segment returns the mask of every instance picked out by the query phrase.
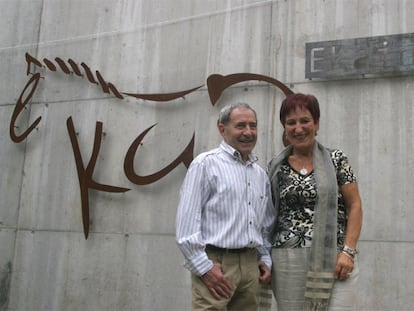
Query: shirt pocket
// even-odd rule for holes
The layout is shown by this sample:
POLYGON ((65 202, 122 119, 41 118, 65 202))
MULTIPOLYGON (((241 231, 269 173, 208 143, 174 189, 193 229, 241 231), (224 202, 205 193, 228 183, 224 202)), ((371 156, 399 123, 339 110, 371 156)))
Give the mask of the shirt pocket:
POLYGON ((268 203, 269 197, 262 193, 259 192, 254 195, 253 194, 254 205, 252 205, 256 208, 254 209, 255 215, 255 223, 256 227, 260 230, 262 225, 264 221, 264 218, 266 214, 266 210, 268 203))

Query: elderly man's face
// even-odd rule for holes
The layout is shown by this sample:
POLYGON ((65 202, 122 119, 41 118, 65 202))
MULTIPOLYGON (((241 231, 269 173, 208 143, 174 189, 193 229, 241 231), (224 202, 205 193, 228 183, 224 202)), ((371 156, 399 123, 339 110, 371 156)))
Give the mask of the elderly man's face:
POLYGON ((248 156, 252 151, 255 146, 257 139, 257 122, 255 113, 251 110, 246 108, 235 108, 231 113, 229 122, 225 125, 220 123, 218 126, 220 132, 225 141, 234 148, 240 152, 244 161, 248 160, 248 156))

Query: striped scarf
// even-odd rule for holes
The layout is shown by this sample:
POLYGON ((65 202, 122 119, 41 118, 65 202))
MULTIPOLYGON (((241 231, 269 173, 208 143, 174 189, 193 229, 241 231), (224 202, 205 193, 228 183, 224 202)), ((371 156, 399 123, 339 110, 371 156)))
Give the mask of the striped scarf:
MULTIPOLYGON (((318 195, 317 201, 315 205, 314 228, 311 252, 306 283, 305 300, 304 310, 327 310, 334 282, 333 273, 335 267, 337 251, 337 196, 338 188, 335 170, 328 150, 323 146, 319 142, 315 141, 313 152, 313 169, 317 187, 318 195)), ((288 146, 275 158, 269 163, 268 172, 272 185, 272 193, 275 207, 278 207, 279 195, 279 187, 277 173, 282 163, 292 152, 293 146, 288 146)))

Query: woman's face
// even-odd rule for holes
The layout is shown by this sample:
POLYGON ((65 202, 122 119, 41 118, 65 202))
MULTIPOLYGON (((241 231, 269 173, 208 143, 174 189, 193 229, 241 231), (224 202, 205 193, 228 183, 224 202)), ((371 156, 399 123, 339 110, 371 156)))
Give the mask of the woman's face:
POLYGON ((296 109, 291 111, 286 117, 284 126, 288 141, 294 148, 299 149, 305 150, 309 148, 312 148, 314 143, 316 134, 319 128, 319 120, 315 121, 312 116, 308 109, 304 108, 297 107, 296 109))

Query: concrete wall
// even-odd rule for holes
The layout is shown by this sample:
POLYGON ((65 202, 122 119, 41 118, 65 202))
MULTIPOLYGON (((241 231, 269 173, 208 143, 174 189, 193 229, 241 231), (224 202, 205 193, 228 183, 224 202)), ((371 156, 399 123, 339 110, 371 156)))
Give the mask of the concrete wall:
POLYGON ((320 101, 322 112, 319 140, 327 146, 341 148, 348 154, 359 179, 364 209, 364 226, 359 245, 361 274, 359 305, 361 310, 410 310, 414 304, 414 269, 409 260, 414 257, 412 204, 414 197, 411 185, 414 159, 413 141, 414 129, 413 95, 414 79, 413 75, 339 80, 305 80, 305 42, 311 42, 414 32, 414 2, 407 0, 192 0, 87 0, 2 0, 0 4, 0 76, 0 283, 0 310, 190 310, 190 281, 188 272, 181 267, 182 257, 175 246, 174 226, 178 192, 187 168, 181 164, 165 177, 149 185, 137 185, 128 180, 123 171, 123 160, 132 141, 149 126, 156 125, 145 137, 135 159, 135 171, 141 175, 151 174, 166 166, 182 152, 195 132, 194 155, 216 146, 220 139, 214 124, 219 109, 228 102, 242 100, 250 103, 258 112, 260 136, 256 151, 263 166, 281 149, 281 127, 278 121, 278 111, 284 93, 266 83, 250 82, 227 89, 215 106, 210 104, 206 86, 182 98, 163 103, 141 100, 127 96, 121 100, 103 92, 101 86, 88 82, 87 77, 31 66, 31 73, 39 72, 42 77, 30 102, 18 117, 15 131, 20 134, 41 115, 41 121, 33 132, 21 143, 13 143, 9 135, 10 121, 18 99, 31 75, 27 75, 26 52, 42 62, 45 58, 54 62, 56 57, 89 65, 93 73, 97 70, 120 91, 134 93, 169 93, 205 85, 208 75, 247 72, 265 75, 281 80, 297 92, 314 93, 320 101), (91 155, 97 120, 103 123, 104 136, 93 177, 97 182, 132 189, 122 194, 90 190, 90 233, 86 241, 83 231, 78 177, 66 122, 70 116, 73 120, 85 166, 91 155))

